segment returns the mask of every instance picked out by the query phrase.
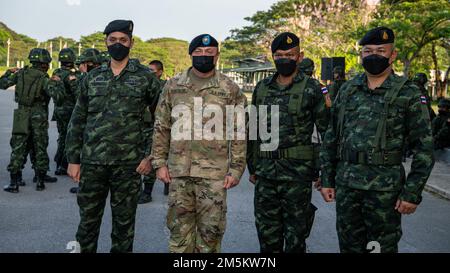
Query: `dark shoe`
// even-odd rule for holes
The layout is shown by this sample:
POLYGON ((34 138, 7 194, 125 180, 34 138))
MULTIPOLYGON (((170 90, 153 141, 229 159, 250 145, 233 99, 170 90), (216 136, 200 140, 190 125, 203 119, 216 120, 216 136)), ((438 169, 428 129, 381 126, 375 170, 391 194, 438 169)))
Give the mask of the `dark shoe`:
POLYGON ((78 193, 79 189, 79 187, 73 187, 69 190, 71 191, 69 192, 74 194, 78 193))
POLYGON ((12 193, 17 193, 19 192, 18 175, 16 174, 11 174, 10 176, 11 178, 10 183, 9 185, 4 187, 4 191, 12 193))
POLYGON ((22 172, 19 172, 17 175, 17 182, 19 186, 26 186, 26 184, 23 180, 22 176, 22 172))
POLYGON ((138 204, 143 204, 148 203, 152 201, 152 197, 150 192, 150 194, 148 193, 144 193, 146 192, 142 191, 138 201, 138 204))
MULTIPOLYGON (((44 178, 44 182, 47 183, 55 183, 57 182, 57 178, 56 177, 52 177, 46 174, 45 174, 44 178)), ((36 174, 34 178, 33 177, 33 182, 36 183, 38 178, 37 178, 36 174)))
POLYGON ((58 167, 56 171, 55 170, 55 175, 61 176, 62 175, 67 175, 67 171, 66 169, 62 167, 58 167))
POLYGON ((43 191, 45 188, 45 183, 44 185, 45 179, 46 174, 44 173, 40 173, 36 175, 37 177, 36 187, 36 191, 43 191))
POLYGON ((169 184, 168 183, 164 183, 164 195, 166 195, 166 197, 169 193, 169 184))

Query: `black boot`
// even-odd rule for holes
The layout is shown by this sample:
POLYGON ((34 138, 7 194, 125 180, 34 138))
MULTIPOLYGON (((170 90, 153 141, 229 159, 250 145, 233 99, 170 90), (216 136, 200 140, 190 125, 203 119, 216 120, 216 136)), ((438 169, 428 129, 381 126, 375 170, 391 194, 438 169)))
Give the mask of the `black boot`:
POLYGON ((168 183, 164 183, 164 195, 166 195, 166 197, 169 193, 169 184, 168 183))
POLYGON ((38 191, 43 191, 45 188, 45 184, 44 184, 46 173, 44 172, 40 172, 35 175, 37 176, 36 189, 38 191))
POLYGON ((18 175, 19 174, 15 174, 11 173, 10 176, 11 178, 10 183, 9 185, 4 187, 4 191, 6 191, 12 193, 17 193, 19 192, 18 175))
POLYGON ((17 182, 19 186, 26 186, 26 184, 23 180, 22 176, 22 172, 18 172, 20 173, 17 173, 17 182))
POLYGON ((67 175, 67 169, 63 168, 65 167, 59 166, 55 172, 55 175, 61 176, 62 175, 67 175))
MULTIPOLYGON (((44 174, 44 182, 47 183, 55 183, 57 182, 57 178, 56 177, 52 177, 46 174, 44 174)), ((33 182, 36 183, 38 179, 37 175, 35 175, 34 179, 33 177, 33 182)))

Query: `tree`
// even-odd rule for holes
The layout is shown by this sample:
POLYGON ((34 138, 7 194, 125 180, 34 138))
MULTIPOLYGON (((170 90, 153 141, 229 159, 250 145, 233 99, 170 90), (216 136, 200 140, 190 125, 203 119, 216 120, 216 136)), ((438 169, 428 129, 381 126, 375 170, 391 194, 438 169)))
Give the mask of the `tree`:
POLYGON ((450 34, 450 3, 446 0, 419 0, 417 1, 387 1, 382 3, 374 19, 370 24, 372 26, 378 26, 383 25, 392 28, 396 35, 395 43, 399 51, 399 59, 403 66, 403 71, 404 75, 409 75, 412 63, 416 61, 422 51, 428 45, 436 41, 449 40, 450 34))

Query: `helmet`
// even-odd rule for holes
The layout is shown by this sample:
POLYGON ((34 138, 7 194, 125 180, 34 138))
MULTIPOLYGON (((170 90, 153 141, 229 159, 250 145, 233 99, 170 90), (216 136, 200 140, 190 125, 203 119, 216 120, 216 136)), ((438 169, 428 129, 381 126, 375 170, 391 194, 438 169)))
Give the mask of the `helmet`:
POLYGON ((63 48, 59 53, 59 57, 58 55, 59 62, 74 63, 76 59, 76 56, 73 50, 69 48, 63 48))
POLYGON ((341 66, 337 66, 333 68, 333 78, 335 74, 338 74, 338 78, 341 79, 345 79, 345 71, 343 67, 341 66))
POLYGON ((102 63, 105 62, 109 62, 110 60, 110 56, 108 52, 109 51, 104 51, 100 53, 100 55, 102 63))
POLYGON ((49 52, 45 49, 41 48, 35 48, 30 51, 28 58, 30 62, 45 63, 49 63, 53 60, 52 59, 49 52))
POLYGON ((440 108, 446 108, 450 109, 450 100, 445 98, 443 98, 439 101, 438 106, 440 108))
POLYGON ((304 58, 300 64, 299 63, 299 68, 301 72, 308 73, 306 72, 312 73, 314 70, 315 66, 313 61, 309 58, 304 58))
POLYGON ((102 61, 101 58, 99 50, 98 50, 94 48, 87 48, 89 49, 85 49, 80 56, 80 61, 81 63, 86 62, 92 62, 97 64, 101 64, 102 61))

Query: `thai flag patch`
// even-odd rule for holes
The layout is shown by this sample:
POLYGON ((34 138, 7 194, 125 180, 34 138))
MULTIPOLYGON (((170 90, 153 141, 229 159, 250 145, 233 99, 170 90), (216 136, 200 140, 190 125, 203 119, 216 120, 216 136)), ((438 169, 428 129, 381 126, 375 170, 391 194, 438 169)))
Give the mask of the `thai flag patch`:
POLYGON ((326 87, 322 87, 321 90, 324 95, 328 94, 328 89, 326 87))
POLYGON ((426 96, 422 95, 420 98, 421 105, 422 104, 427 104, 427 100, 426 96))

